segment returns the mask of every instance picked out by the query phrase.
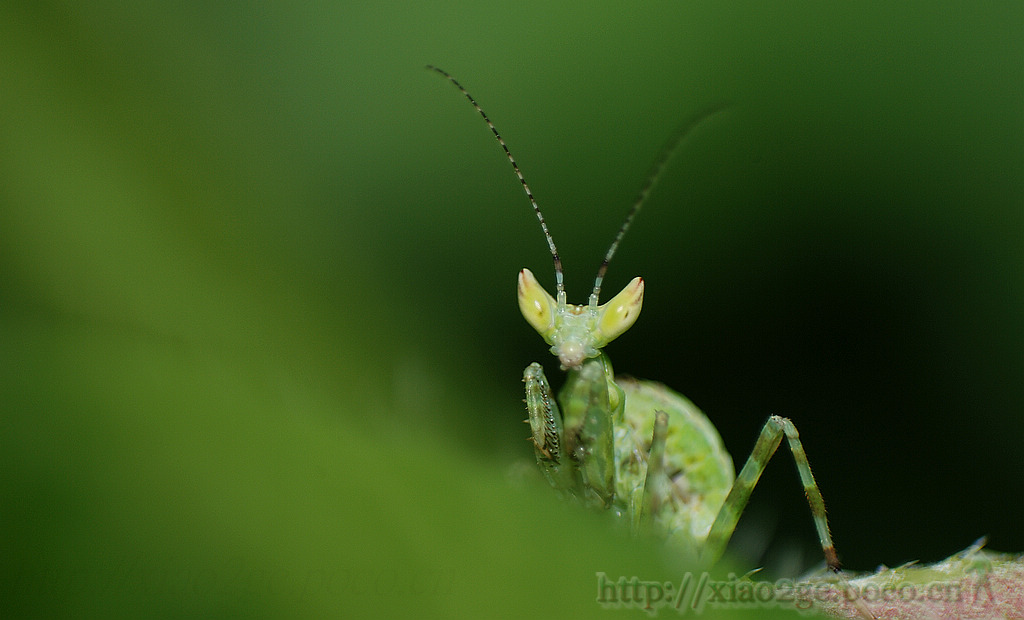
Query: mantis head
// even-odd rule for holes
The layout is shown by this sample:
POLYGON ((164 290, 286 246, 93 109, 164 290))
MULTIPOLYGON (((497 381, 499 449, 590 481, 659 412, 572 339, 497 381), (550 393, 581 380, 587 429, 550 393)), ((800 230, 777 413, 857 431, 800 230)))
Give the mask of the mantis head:
POLYGON ((578 369, 585 360, 599 356, 602 348, 632 326, 641 310, 644 287, 641 277, 634 278, 622 291, 605 304, 598 305, 601 288, 608 265, 628 229, 664 169, 667 162, 693 126, 707 115, 703 115, 680 126, 667 142, 606 253, 596 276, 593 290, 587 305, 574 305, 566 303, 561 260, 545 220, 531 190, 504 140, 485 112, 455 78, 443 70, 433 66, 427 66, 453 84, 477 111, 501 146, 532 206, 548 245, 553 259, 556 279, 556 298, 542 288, 530 270, 524 268, 519 274, 518 295, 520 310, 526 319, 551 347, 551 352, 558 357, 563 369, 578 369))
POLYGON ((644 286, 642 278, 636 277, 619 293, 606 303, 598 306, 597 294, 592 294, 587 305, 566 304, 564 291, 559 291, 557 301, 542 287, 530 270, 523 268, 518 277, 518 298, 520 310, 527 321, 551 346, 551 352, 559 359, 563 369, 577 368, 587 359, 599 356, 601 349, 632 326, 639 315, 642 305, 644 286))

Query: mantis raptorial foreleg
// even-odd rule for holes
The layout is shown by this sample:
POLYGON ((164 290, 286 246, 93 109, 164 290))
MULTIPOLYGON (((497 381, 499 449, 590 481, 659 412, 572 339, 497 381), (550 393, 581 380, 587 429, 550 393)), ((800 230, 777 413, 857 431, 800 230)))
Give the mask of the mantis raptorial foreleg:
POLYGON ((614 419, 622 419, 623 401, 620 390, 611 380, 611 367, 604 356, 585 361, 564 388, 561 396, 562 408, 557 405, 541 366, 533 362, 524 372, 527 407, 537 459, 549 481, 557 489, 570 491, 588 503, 600 507, 610 507, 615 495, 614 419))

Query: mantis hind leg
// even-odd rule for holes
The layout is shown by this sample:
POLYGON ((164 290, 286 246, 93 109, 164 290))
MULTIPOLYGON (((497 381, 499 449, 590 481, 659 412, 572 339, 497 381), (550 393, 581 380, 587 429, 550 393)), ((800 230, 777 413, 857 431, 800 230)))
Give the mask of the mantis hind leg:
MULTIPOLYGON (((783 437, 786 438, 800 476, 812 515, 819 540, 828 568, 837 575, 844 591, 849 592, 849 584, 841 570, 836 551, 829 530, 823 498, 814 478, 805 452, 800 441, 797 429, 789 419, 778 416, 771 416, 762 429, 754 448, 736 479, 713 524, 707 537, 703 554, 705 559, 713 564, 721 557, 752 491, 768 462, 779 446, 783 437)), ((872 620, 876 618, 858 596, 852 601, 859 615, 866 620, 872 620)))
POLYGON ((805 452, 800 441, 798 431, 789 419, 778 416, 771 416, 764 426, 751 454, 737 477, 712 525, 705 544, 704 557, 712 563, 716 562, 722 555, 755 486, 769 461, 785 436, 801 479, 827 566, 834 571, 839 571, 839 562, 829 530, 823 498, 814 478, 805 452))
POLYGON ((665 455, 668 421, 668 415, 664 411, 656 410, 650 450, 648 458, 641 505, 638 518, 633 524, 635 533, 651 525, 654 515, 660 510, 663 499, 668 497, 668 480, 666 472, 665 455))

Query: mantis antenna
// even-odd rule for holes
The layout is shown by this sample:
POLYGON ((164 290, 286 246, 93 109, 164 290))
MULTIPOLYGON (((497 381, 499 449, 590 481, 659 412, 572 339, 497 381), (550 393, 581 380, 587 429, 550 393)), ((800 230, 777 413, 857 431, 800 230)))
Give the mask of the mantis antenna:
MULTIPOLYGON (((666 142, 650 171, 643 185, 603 259, 596 275, 593 291, 589 299, 589 306, 597 307, 602 284, 610 262, 623 238, 629 229, 634 219, 664 171, 667 163, 683 141, 699 123, 725 107, 721 105, 696 115, 681 124, 666 142)), ((435 71, 446 78, 461 92, 477 111, 486 123, 504 151, 529 200, 540 223, 553 258, 556 280, 557 299, 559 303, 565 303, 564 277, 560 257, 543 215, 527 182, 505 142, 488 116, 466 89, 450 74, 436 66, 428 65, 427 69, 435 71)))
POLYGON ((637 195, 625 219, 603 259, 597 273, 593 291, 589 300, 590 305, 597 306, 604 277, 607 271, 609 263, 617 250, 621 241, 629 229, 634 219, 664 171, 669 160, 692 130, 703 121, 726 107, 722 104, 697 114, 680 124, 664 144, 655 162, 650 169, 643 185, 637 195))
POLYGON ((544 217, 534 197, 532 192, 509 149, 496 128, 484 111, 470 94, 452 75, 437 67, 428 64, 427 69, 432 70, 440 74, 450 81, 466 98, 482 117, 503 149, 530 202, 539 221, 548 244, 553 260, 556 278, 557 299, 561 303, 565 303, 564 279, 561 260, 552 236, 549 231, 544 217))

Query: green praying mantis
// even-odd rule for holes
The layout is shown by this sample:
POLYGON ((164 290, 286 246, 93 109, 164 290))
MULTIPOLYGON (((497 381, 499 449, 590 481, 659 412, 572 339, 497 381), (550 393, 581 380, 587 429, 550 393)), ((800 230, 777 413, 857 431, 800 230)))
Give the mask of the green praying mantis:
POLYGON ((881 566, 874 573, 848 574, 841 571, 829 530, 824 503, 795 426, 788 418, 770 415, 738 476, 716 428, 692 402, 660 383, 615 376, 604 347, 634 325, 642 306, 644 283, 639 276, 603 305, 599 301, 604 275, 620 243, 674 152, 696 124, 721 109, 714 109, 679 127, 666 143, 604 257, 586 305, 567 304, 560 256, 537 201, 501 135, 476 101, 454 77, 437 67, 427 66, 451 82, 477 110, 504 151, 537 216, 554 262, 556 293, 553 298, 526 268, 518 277, 518 304, 525 319, 541 335, 567 375, 556 402, 541 365, 533 362, 524 370, 525 398, 536 461, 552 488, 593 508, 608 511, 627 522, 634 533, 647 532, 668 540, 692 559, 708 567, 721 558, 753 490, 770 459, 784 439, 790 448, 806 494, 827 570, 805 576, 803 585, 818 593, 833 593, 815 599, 821 611, 839 617, 1022 617, 1024 598, 1018 595, 1024 579, 1024 555, 983 550, 984 539, 939 562, 925 566, 914 562, 891 569, 881 566))
POLYGON ((587 304, 578 305, 567 303, 560 256, 539 205, 503 138, 482 108, 455 78, 438 67, 427 66, 454 84, 479 113, 504 151, 533 208, 553 257, 557 291, 554 298, 540 285, 529 269, 521 269, 518 280, 518 305, 527 322, 541 335, 568 375, 556 402, 540 363, 531 363, 524 372, 527 411, 537 463, 553 488, 590 506, 611 511, 627 521, 634 532, 647 531, 662 536, 702 563, 712 565, 722 556, 756 483, 783 439, 787 440, 803 485, 827 567, 837 572, 840 567, 827 522, 824 503, 795 426, 789 419, 772 415, 765 424, 748 459, 738 475, 715 427, 692 402, 660 383, 615 376, 609 358, 601 349, 634 325, 642 307, 644 281, 637 276, 605 304, 599 303, 603 279, 617 248, 668 162, 695 123, 685 124, 670 137, 604 257, 587 304))

